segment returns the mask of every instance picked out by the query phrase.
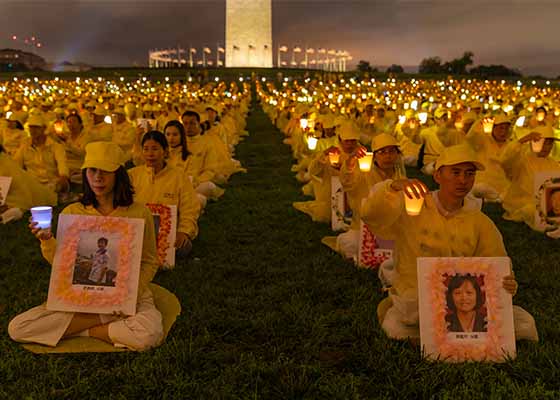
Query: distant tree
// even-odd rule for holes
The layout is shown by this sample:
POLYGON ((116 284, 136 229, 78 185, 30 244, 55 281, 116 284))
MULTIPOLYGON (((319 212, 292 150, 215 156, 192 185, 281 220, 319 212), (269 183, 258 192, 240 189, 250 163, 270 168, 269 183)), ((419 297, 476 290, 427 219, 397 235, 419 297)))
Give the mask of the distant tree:
POLYGON ((470 51, 466 51, 461 58, 454 59, 448 62, 443 65, 443 70, 448 73, 456 75, 467 75, 467 67, 473 64, 474 53, 470 51))
POLYGON ((370 72, 372 70, 371 65, 369 61, 361 60, 360 60, 357 65, 357 70, 364 73, 366 72, 370 72))
POLYGON ((392 73, 399 74, 404 72, 404 70, 402 66, 394 64, 393 64, 389 67, 388 67, 386 72, 388 73, 392 73))
POLYGON ((441 58, 436 56, 437 57, 431 57, 423 59, 420 64, 419 69, 419 73, 424 74, 436 74, 444 72, 441 58))
POLYGON ((521 77, 522 75, 520 71, 515 69, 511 69, 503 65, 480 65, 476 67, 469 70, 469 74, 485 77, 521 77))

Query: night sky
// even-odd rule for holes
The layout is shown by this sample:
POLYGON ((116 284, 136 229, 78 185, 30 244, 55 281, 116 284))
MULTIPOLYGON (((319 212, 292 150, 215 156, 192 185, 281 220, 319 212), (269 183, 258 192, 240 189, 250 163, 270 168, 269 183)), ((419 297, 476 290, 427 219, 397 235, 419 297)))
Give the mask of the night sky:
MULTIPOLYGON (((464 51, 471 50, 475 55, 475 64, 501 64, 520 69, 525 73, 538 73, 554 77, 560 75, 560 51, 557 26, 560 15, 560 0, 513 0, 493 1, 451 0, 433 1, 411 0, 305 0, 273 0, 273 44, 332 48, 349 51, 356 62, 361 59, 368 60, 374 65, 390 65, 417 66, 424 57, 439 56, 445 60, 461 56, 464 51)), ((164 1, 142 0, 92 0, 84 1, 62 0, 0 0, 0 19, 2 23, 0 47, 26 48, 39 54, 51 62, 67 60, 106 66, 125 65, 147 65, 147 53, 150 48, 163 48, 179 45, 201 47, 205 44, 215 50, 217 42, 224 44, 225 0, 186 0, 164 1), (44 46, 40 49, 26 47, 21 39, 34 35, 44 46), (19 37, 16 43, 10 39, 13 33, 19 37)))

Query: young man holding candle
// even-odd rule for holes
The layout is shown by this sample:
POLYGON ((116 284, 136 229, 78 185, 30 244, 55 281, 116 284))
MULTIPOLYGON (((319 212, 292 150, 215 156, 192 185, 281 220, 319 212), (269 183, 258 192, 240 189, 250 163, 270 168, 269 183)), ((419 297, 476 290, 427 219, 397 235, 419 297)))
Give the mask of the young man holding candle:
MULTIPOLYGON (((386 180, 376 185, 362 205, 361 212, 362 218, 372 230, 386 239, 395 240, 395 267, 398 275, 390 282, 389 297, 378 305, 378 314, 380 324, 389 337, 397 339, 411 338, 415 340, 419 338, 418 309, 417 257, 492 257, 507 256, 501 234, 491 220, 480 211, 478 203, 466 197, 474 184, 476 172, 485 169, 470 148, 464 145, 448 147, 436 161, 434 179, 441 186, 438 191, 430 193, 423 183, 414 179, 386 180), (405 196, 411 199, 424 197, 424 204, 418 216, 408 215, 405 206, 405 196)), ((520 307, 514 306, 515 331, 517 339, 539 340, 533 317, 520 307)), ((517 289, 517 283, 512 275, 503 280, 504 289, 513 295, 517 289)))

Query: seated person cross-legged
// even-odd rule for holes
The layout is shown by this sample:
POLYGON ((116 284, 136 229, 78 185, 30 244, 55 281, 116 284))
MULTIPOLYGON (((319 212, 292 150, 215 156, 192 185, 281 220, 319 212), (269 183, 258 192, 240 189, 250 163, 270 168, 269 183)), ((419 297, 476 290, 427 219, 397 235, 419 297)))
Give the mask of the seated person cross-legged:
MULTIPOLYGON (((13 340, 24 343, 35 343, 55 347, 61 339, 76 336, 87 336, 96 338, 119 347, 140 351, 159 345, 164 338, 162 315, 154 303, 154 298, 149 286, 158 268, 154 227, 151 213, 144 205, 133 201, 133 189, 124 166, 124 154, 117 144, 106 142, 94 142, 87 145, 84 163, 82 167, 83 175, 84 195, 80 202, 71 204, 62 211, 63 214, 70 214, 132 218, 141 218, 145 220, 142 249, 138 295, 135 315, 103 314, 53 311, 47 310, 45 303, 18 315, 9 322, 8 333, 13 340)), ((30 225, 31 232, 41 241, 42 254, 49 262, 53 262, 57 242, 52 233, 38 229, 37 224, 33 221, 30 225)))
MULTIPOLYGON (((476 171, 484 168, 470 148, 464 145, 447 147, 436 161, 434 179, 441 186, 438 191, 430 193, 424 184, 417 180, 387 180, 376 185, 364 203, 361 210, 362 219, 377 233, 387 239, 395 240, 395 267, 397 272, 390 283, 389 298, 382 301, 377 308, 381 326, 388 336, 396 339, 419 338, 417 264, 417 257, 502 257, 507 255, 501 234, 491 220, 481 212, 478 204, 474 204, 467 196, 474 183, 476 171), (418 216, 411 216, 406 213, 404 205, 404 194, 411 198, 425 197, 424 205, 418 216)), ((520 307, 514 306, 514 320, 516 339, 539 340, 533 317, 520 307)), ((514 296, 518 286, 511 274, 503 279, 503 288, 514 296)))

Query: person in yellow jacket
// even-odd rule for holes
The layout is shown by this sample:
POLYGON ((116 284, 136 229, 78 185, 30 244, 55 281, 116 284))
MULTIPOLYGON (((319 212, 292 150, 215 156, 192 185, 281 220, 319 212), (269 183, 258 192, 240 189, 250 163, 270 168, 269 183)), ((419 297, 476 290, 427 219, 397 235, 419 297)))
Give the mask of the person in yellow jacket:
POLYGON ((135 192, 135 200, 139 202, 172 205, 177 206, 177 230, 175 246, 178 257, 186 257, 192 249, 192 242, 198 233, 197 221, 200 214, 200 204, 190 181, 186 178, 183 170, 166 164, 167 154, 169 150, 169 146, 163 133, 156 131, 150 131, 143 136, 142 143, 143 153, 145 164, 128 170, 135 192))
POLYGON ((511 183, 504 169, 501 161, 502 155, 510 141, 511 135, 511 120, 506 115, 499 115, 493 118, 485 118, 474 123, 471 128, 466 137, 466 141, 476 152, 485 166, 485 170, 477 174, 475 184, 473 188, 473 194, 478 197, 482 197, 487 201, 502 201, 511 183), (484 132, 482 127, 486 124, 490 124, 492 130, 490 134, 484 132))
POLYGON ((82 175, 81 168, 85 155, 85 146, 90 142, 95 141, 95 137, 90 132, 84 128, 82 120, 79 114, 75 113, 71 113, 66 118, 66 124, 68 128, 68 133, 61 133, 57 135, 58 140, 61 142, 65 149, 70 181, 75 184, 82 185, 82 175))
POLYGON ((534 187, 534 179, 536 172, 557 171, 560 177, 560 164, 549 156, 556 139, 552 127, 548 126, 538 126, 520 140, 512 142, 502 154, 501 161, 504 169, 511 178, 511 185, 506 193, 502 204, 505 211, 503 218, 510 221, 524 222, 535 230, 535 208, 536 210, 534 187), (528 143, 532 141, 538 142, 542 140, 542 148, 536 153, 532 151, 531 147, 528 143))
POLYGON ((41 116, 30 116, 28 120, 28 125, 31 135, 31 139, 22 145, 18 151, 13 157, 20 167, 25 169, 41 183, 58 193, 67 193, 69 190, 69 173, 65 151, 63 146, 55 142, 45 134, 46 125, 41 116))
POLYGON ((12 177, 11 184, 8 193, 4 193, 4 199, 0 199, 0 203, 5 202, 4 206, 0 206, 0 222, 4 223, 21 218, 24 212, 34 206, 41 205, 49 205, 53 206, 57 204, 57 197, 55 192, 50 190, 45 186, 40 184, 35 178, 25 171, 21 169, 13 159, 6 153, 0 144, 0 176, 12 177))
POLYGON ((223 195, 224 190, 217 186, 215 181, 221 181, 220 172, 223 161, 213 145, 213 141, 202 135, 202 129, 200 125, 200 115, 194 111, 186 110, 182 116, 182 120, 187 138, 187 147, 190 153, 185 167, 185 171, 187 175, 192 177, 192 184, 196 191, 207 198, 217 199, 223 195))
MULTIPOLYGON (((476 172, 485 169, 469 146, 459 145, 447 148, 436 161, 434 179, 440 186, 439 190, 430 193, 422 182, 414 179, 387 180, 377 184, 362 204, 361 215, 372 231, 389 240, 395 240, 394 265, 397 275, 390 279, 389 298, 384 299, 378 306, 379 322, 388 336, 396 339, 419 338, 418 307, 417 257, 498 257, 507 255, 501 234, 491 220, 481 212, 478 202, 467 197, 474 183, 476 172), (404 195, 413 198, 425 197, 424 204, 419 216, 409 216, 405 210, 404 195)), ((533 317, 520 307, 514 306, 514 324, 517 339, 539 340, 533 317)), ((517 283, 512 275, 504 278, 503 287, 513 295, 517 289, 517 283)))
POLYGON ((111 140, 119 145, 125 154, 125 157, 127 161, 132 159, 132 151, 136 138, 136 129, 131 123, 126 120, 126 114, 123 107, 119 106, 113 110, 112 125, 113 131, 111 140))
POLYGON ((186 167, 188 155, 190 154, 187 148, 187 142, 185 130, 183 124, 177 120, 171 120, 166 123, 163 132, 169 145, 169 152, 167 162, 170 166, 176 167, 184 171, 186 167))
POLYGON ((364 155, 363 151, 357 151, 343 163, 340 175, 341 183, 348 200, 349 205, 352 210, 352 220, 350 228, 347 232, 341 233, 337 237, 335 250, 347 257, 356 261, 358 257, 361 215, 360 210, 362 201, 366 198, 371 188, 376 184, 388 179, 401 179, 406 177, 406 173, 397 141, 393 136, 386 134, 379 134, 373 138, 371 145, 374 159, 370 171, 364 172, 357 167, 357 159, 364 155))
POLYGON ((7 119, 7 125, 0 134, 0 142, 3 146, 8 155, 14 156, 19 149, 23 144, 28 137, 24 129, 22 122, 18 120, 16 114, 12 113, 7 119))
MULTIPOLYGON (((132 350, 141 351, 159 345, 163 337, 163 327, 161 314, 155 305, 152 293, 148 286, 157 272, 156 240, 152 215, 143 204, 133 201, 133 189, 124 166, 124 155, 118 145, 106 142, 95 142, 86 145, 86 155, 83 168, 84 195, 80 202, 71 204, 62 211, 63 214, 140 218, 144 220, 144 229, 138 295, 135 316, 124 316, 87 313, 60 312, 47 310, 45 303, 16 316, 8 324, 8 333, 14 341, 26 343, 37 343, 54 347, 63 338, 74 336, 90 336, 118 346, 124 346, 132 350)), ((40 240, 42 253, 46 260, 52 264, 57 244, 53 234, 37 228, 36 223, 31 223, 30 227, 35 236, 40 240)))
POLYGON ((113 132, 111 125, 105 122, 105 117, 107 116, 107 112, 103 106, 97 105, 92 113, 93 117, 92 125, 88 127, 90 133, 96 141, 111 141, 113 132))

